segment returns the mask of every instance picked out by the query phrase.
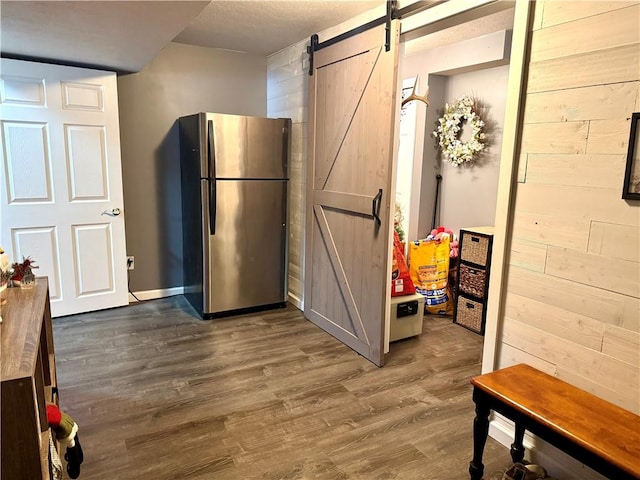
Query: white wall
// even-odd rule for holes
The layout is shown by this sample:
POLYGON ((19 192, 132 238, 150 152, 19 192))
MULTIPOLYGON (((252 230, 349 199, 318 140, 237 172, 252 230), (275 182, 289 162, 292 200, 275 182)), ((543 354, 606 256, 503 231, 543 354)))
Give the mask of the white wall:
MULTIPOLYGON (((400 239, 406 242, 416 239, 416 220, 411 208, 412 194, 413 188, 419 188, 419 178, 415 178, 414 174, 416 147, 415 149, 418 106, 424 114, 425 103, 418 101, 408 101, 401 109, 399 125, 399 143, 396 170, 395 197, 395 207, 400 210, 400 225, 405 237, 400 239)), ((425 88, 415 84, 416 77, 402 80, 402 96, 403 100, 411 94, 415 88, 416 95, 420 95, 420 88, 425 88)), ((423 121, 421 129, 424 130, 423 121)), ((394 223, 398 219, 394 218, 394 223)))
MULTIPOLYGON (((460 228, 489 225, 494 226, 503 128, 509 66, 507 65, 448 77, 446 89, 446 101, 450 104, 463 95, 475 97, 482 106, 482 117, 487 125, 485 129, 489 139, 487 148, 478 155, 477 162, 470 166, 456 167, 447 162, 443 162, 442 167, 441 210, 440 223, 458 233, 460 228)), ((467 129, 463 128, 463 139, 467 129)))
POLYGON ((422 179, 421 184, 413 193, 413 207, 411 211, 411 221, 416 227, 409 230, 419 238, 426 236, 431 229, 435 203, 436 173, 443 175, 440 191, 436 224, 445 226, 457 233, 460 228, 494 224, 501 143, 508 75, 508 59, 511 38, 510 31, 502 30, 476 38, 421 51, 413 46, 406 50, 413 52, 401 61, 402 78, 419 75, 423 86, 428 83, 430 104, 426 112, 420 111, 418 117, 415 175, 422 179), (478 97, 486 108, 482 115, 488 125, 486 131, 491 131, 492 145, 478 157, 477 165, 470 167, 456 167, 442 163, 433 134, 445 102, 451 103, 464 94, 478 97))

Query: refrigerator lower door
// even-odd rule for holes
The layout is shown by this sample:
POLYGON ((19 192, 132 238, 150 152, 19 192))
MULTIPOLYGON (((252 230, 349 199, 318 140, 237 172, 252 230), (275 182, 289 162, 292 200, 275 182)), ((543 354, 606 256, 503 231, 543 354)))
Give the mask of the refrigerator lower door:
POLYGON ((204 316, 212 317, 225 312, 276 304, 285 302, 287 298, 287 194, 288 182, 284 180, 217 180, 216 225, 215 235, 206 234, 204 266, 204 316))

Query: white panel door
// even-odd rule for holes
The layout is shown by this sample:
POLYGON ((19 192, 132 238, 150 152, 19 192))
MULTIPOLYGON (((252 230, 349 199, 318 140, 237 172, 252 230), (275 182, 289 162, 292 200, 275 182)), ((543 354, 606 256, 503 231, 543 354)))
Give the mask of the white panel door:
POLYGON ((13 262, 30 255, 39 267, 34 273, 38 276, 47 276, 49 280, 52 315, 58 316, 125 305, 128 301, 125 240, 116 75, 109 72, 13 60, 1 59, 0 64, 0 153, 2 160, 0 191, 1 212, 0 245, 9 252, 13 262))

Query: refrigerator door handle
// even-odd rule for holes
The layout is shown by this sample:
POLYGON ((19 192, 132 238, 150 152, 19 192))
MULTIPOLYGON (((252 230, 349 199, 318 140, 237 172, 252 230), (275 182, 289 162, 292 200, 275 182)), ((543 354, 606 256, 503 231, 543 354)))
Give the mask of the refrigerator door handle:
POLYGON ((209 171, 209 176, 208 180, 209 188, 209 217, 210 235, 215 235, 216 231, 216 221, 217 199, 216 176, 214 142, 214 137, 213 120, 209 120, 207 127, 207 136, 208 150, 207 154, 209 171))
POLYGON ((214 129, 213 120, 208 120, 207 131, 207 152, 208 174, 209 179, 216 179, 215 151, 214 134, 214 129))
POLYGON ((216 227, 217 193, 216 182, 215 178, 210 178, 212 179, 208 179, 209 191, 209 219, 210 235, 215 235, 216 231, 216 227))

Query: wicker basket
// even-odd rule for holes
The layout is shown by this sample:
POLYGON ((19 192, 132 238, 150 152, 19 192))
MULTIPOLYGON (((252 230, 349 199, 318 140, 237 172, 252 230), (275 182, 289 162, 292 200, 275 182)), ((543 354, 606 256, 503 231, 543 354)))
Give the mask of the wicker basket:
POLYGON ((455 323, 459 324, 477 333, 482 334, 484 333, 483 311, 484 307, 483 304, 462 296, 459 296, 457 300, 457 306, 455 319, 455 323))
POLYGON ((459 268, 459 274, 460 278, 459 283, 459 287, 460 291, 474 296, 478 298, 483 299, 485 295, 486 283, 486 270, 475 268, 465 264, 461 264, 459 268))
POLYGON ((468 232, 463 232, 461 251, 461 260, 470 262, 482 266, 486 266, 488 261, 488 256, 490 241, 489 237, 478 235, 468 232))

